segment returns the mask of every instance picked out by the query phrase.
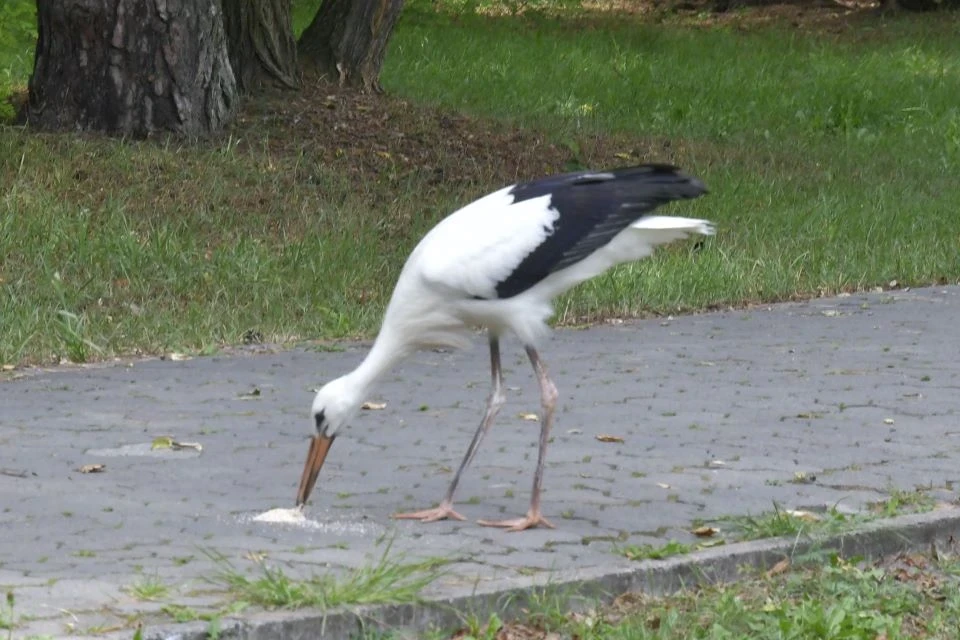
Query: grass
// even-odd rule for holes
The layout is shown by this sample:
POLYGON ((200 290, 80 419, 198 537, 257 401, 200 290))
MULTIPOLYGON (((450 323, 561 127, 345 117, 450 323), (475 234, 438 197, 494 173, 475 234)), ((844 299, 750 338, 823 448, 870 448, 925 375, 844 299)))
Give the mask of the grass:
MULTIPOLYGON (((890 640, 953 640, 960 621, 960 565, 956 557, 905 554, 875 563, 835 555, 809 566, 781 563, 773 570, 749 576, 737 584, 704 586, 664 597, 625 594, 608 605, 597 603, 587 611, 571 612, 567 605, 546 600, 527 609, 519 620, 505 622, 494 614, 485 625, 471 619, 463 630, 431 633, 431 638, 528 638, 572 637, 581 640, 721 640, 745 638, 769 639, 890 640)), ((366 640, 407 637, 382 633, 363 636, 366 640)))
MULTIPOLYGON (((478 137, 510 127, 536 132, 565 150, 561 160, 530 161, 521 171, 531 175, 579 164, 622 164, 643 159, 673 161, 704 177, 712 194, 683 207, 683 213, 715 219, 720 234, 697 248, 687 243, 598 278, 558 301, 558 319, 565 323, 616 315, 674 312, 869 288, 896 280, 902 287, 956 281, 960 278, 960 246, 954 228, 960 197, 952 182, 960 159, 960 51, 954 44, 960 16, 853 19, 838 33, 774 23, 743 29, 704 24, 651 23, 635 16, 494 17, 432 9, 415 2, 408 7, 391 43, 382 80, 389 93, 420 107, 458 111, 479 119, 478 137)), ((209 352, 253 334, 277 342, 363 336, 374 332, 404 258, 423 232, 447 211, 508 179, 496 166, 518 148, 486 149, 490 156, 440 158, 446 177, 441 181, 399 164, 393 148, 376 171, 349 172, 325 159, 323 142, 277 127, 239 124, 227 139, 188 146, 171 140, 135 143, 80 135, 40 136, 10 126, 0 130, 0 363, 98 359, 120 353, 209 352)), ((14 88, 25 86, 30 35, 0 39, 0 71, 14 88)), ((270 106, 250 108, 255 123, 270 121, 270 106)))
POLYGON ((701 521, 695 521, 693 533, 703 540, 698 543, 687 543, 671 540, 661 545, 625 545, 617 547, 617 552, 631 560, 657 560, 679 555, 683 555, 706 548, 723 544, 779 537, 809 537, 821 535, 834 535, 850 531, 863 524, 879 518, 891 518, 902 515, 929 511, 935 508, 935 499, 922 489, 907 490, 895 488, 888 488, 889 497, 882 501, 872 504, 869 511, 861 513, 844 513, 834 507, 821 512, 786 510, 776 503, 770 511, 757 514, 748 514, 722 517, 716 521, 717 527, 707 526, 701 521))
POLYGON ((228 591, 235 600, 270 609, 318 608, 324 611, 347 605, 398 604, 419 602, 422 590, 441 576, 441 568, 448 560, 435 558, 414 562, 389 558, 390 545, 387 545, 377 561, 350 571, 343 578, 332 575, 315 575, 305 579, 296 579, 289 576, 281 569, 261 563, 261 575, 253 579, 235 570, 223 556, 213 556, 220 566, 220 571, 212 582, 228 591))
POLYGON ((619 551, 630 560, 662 559, 673 556, 687 554, 697 549, 697 545, 687 544, 673 540, 671 540, 664 544, 659 546, 647 544, 641 545, 625 545, 619 551))
POLYGON ((0 604, 0 631, 7 631, 7 639, 10 640, 16 621, 14 612, 15 606, 15 596, 13 590, 8 590, 6 594, 4 603, 0 604))
POLYGON ((171 590, 170 586, 165 583, 157 576, 145 576, 133 584, 128 586, 125 590, 136 599, 143 601, 153 601, 166 599, 170 594, 171 590))
MULTIPOLYGON (((735 516, 724 518, 723 521, 729 525, 738 541, 745 541, 776 537, 825 534, 837 533, 851 528, 868 520, 870 518, 856 514, 845 514, 835 509, 830 509, 822 513, 784 510, 775 503, 773 510, 764 514, 735 516)), ((890 517, 896 514, 891 510, 890 517)))

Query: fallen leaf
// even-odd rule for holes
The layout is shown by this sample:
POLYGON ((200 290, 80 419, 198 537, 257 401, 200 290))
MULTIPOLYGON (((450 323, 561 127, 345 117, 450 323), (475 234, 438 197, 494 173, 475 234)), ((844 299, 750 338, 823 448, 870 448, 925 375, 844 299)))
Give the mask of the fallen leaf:
POLYGON ((521 413, 517 415, 522 419, 528 421, 538 422, 540 417, 535 413, 521 413))
POLYGON ((726 466, 726 462, 722 460, 713 460, 708 463, 708 467, 713 468, 718 468, 726 466))
POLYGON ((263 552, 249 551, 243 556, 244 558, 254 562, 259 563, 263 562, 267 557, 267 553, 263 552))
POLYGON ((151 445, 151 449, 155 450, 160 449, 168 449, 172 448, 173 444, 173 438, 170 436, 161 436, 154 439, 151 445))
POLYGON ((890 418, 886 418, 883 420, 884 424, 891 425, 895 423, 894 419, 890 418))
POLYGON ((192 442, 178 442, 171 436, 161 436, 154 439, 151 445, 151 449, 155 450, 162 449, 168 449, 177 450, 189 448, 198 451, 202 451, 202 446, 200 443, 192 442))
POLYGON ((93 464, 89 464, 83 465, 78 468, 78 472, 86 474, 91 473, 99 473, 105 471, 105 464, 97 463, 93 464))
POLYGON ((624 160, 630 160, 631 158, 631 154, 622 152, 618 152, 613 155, 617 158, 624 160))
POLYGON ((595 437, 598 441, 606 443, 625 443, 624 438, 619 436, 604 434, 600 434, 595 437))
POLYGON ((569 435, 579 435, 583 433, 582 430, 578 429, 569 429, 565 432, 569 435))
POLYGON ((670 487, 670 485, 666 483, 663 483, 659 482, 657 483, 656 483, 658 487, 665 489, 669 489, 670 487))
POLYGON ((15 365, 11 364, 3 364, 1 368, 3 372, 12 371, 15 369, 15 365))
POLYGON ((699 549, 704 549, 713 547, 717 546, 721 546, 726 544, 726 540, 722 538, 712 538, 714 539, 707 540, 698 544, 696 548, 699 549))
POLYGON ((784 558, 778 562, 766 572, 766 576, 769 577, 775 576, 783 573, 787 571, 790 567, 790 562, 789 558, 784 558))
POLYGON ((382 403, 367 401, 361 405, 361 409, 366 410, 383 410, 387 406, 386 403, 382 403))
POLYGON ((257 398, 261 396, 261 390, 257 387, 253 387, 250 391, 238 393, 238 398, 244 400, 257 398))
POLYGON ((789 516, 808 522, 816 522, 822 519, 820 516, 814 513, 808 511, 798 510, 788 510, 784 512, 789 516))
POLYGON ((184 361, 192 359, 191 356, 181 353, 175 352, 171 352, 173 353, 168 354, 167 359, 174 361, 184 361))
POLYGON ((698 537, 712 537, 719 533, 719 529, 714 527, 706 526, 701 526, 692 530, 691 533, 698 537))

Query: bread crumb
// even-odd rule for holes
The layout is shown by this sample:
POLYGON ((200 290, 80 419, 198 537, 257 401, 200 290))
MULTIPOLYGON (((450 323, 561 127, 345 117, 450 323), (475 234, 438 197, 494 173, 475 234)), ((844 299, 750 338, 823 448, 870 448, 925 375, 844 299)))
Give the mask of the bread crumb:
POLYGON ((292 508, 277 508, 269 510, 254 517, 252 521, 282 524, 304 524, 306 520, 303 510, 298 507, 292 508))

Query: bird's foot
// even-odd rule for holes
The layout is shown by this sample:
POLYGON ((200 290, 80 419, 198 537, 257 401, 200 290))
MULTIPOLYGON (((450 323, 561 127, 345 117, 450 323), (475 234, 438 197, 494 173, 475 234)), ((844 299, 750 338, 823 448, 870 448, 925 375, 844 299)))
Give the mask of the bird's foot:
POLYGON ((426 523, 447 519, 452 519, 462 521, 466 518, 454 510, 451 503, 441 503, 438 507, 413 512, 399 513, 392 514, 394 519, 414 519, 426 523))
POLYGON ((517 532, 536 527, 541 526, 552 529, 556 527, 552 523, 540 514, 539 510, 534 511, 530 510, 524 517, 497 521, 483 520, 479 520, 478 524, 484 526, 504 528, 510 532, 517 532))

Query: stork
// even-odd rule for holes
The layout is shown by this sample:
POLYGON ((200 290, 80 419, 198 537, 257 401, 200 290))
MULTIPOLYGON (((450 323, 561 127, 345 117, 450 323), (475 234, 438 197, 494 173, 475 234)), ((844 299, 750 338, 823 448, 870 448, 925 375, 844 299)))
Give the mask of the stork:
POLYGON ((393 516, 429 522, 450 518, 463 521, 453 502, 458 483, 505 401, 501 369, 500 337, 513 333, 522 342, 539 384, 541 405, 539 449, 529 509, 524 517, 478 523, 518 531, 537 526, 554 527, 541 513, 541 495, 545 458, 558 392, 537 349, 549 331, 547 322, 553 313, 552 300, 561 293, 620 264, 648 257, 656 246, 696 234, 712 235, 715 227, 707 220, 654 214, 657 207, 675 200, 695 198, 707 192, 703 182, 669 165, 650 164, 599 172, 580 171, 514 184, 483 197, 449 215, 424 236, 405 263, 395 287, 379 333, 369 353, 355 370, 326 384, 316 394, 312 407, 314 429, 295 504, 302 509, 309 497, 328 452, 339 431, 352 420, 375 384, 390 368, 419 349, 467 346, 476 326, 488 331, 492 386, 484 415, 439 506, 393 516))

